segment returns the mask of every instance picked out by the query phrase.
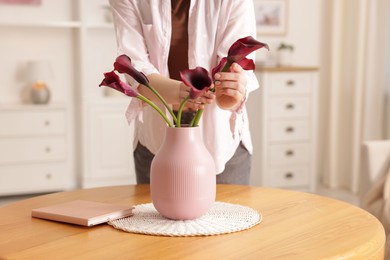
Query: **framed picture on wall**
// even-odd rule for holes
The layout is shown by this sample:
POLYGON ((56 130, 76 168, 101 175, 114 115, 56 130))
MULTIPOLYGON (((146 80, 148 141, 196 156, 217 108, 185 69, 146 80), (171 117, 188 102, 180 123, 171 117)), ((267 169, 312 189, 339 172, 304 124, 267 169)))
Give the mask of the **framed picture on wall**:
POLYGON ((283 35, 287 33, 287 0, 254 0, 254 5, 256 21, 257 31, 258 35, 283 35))

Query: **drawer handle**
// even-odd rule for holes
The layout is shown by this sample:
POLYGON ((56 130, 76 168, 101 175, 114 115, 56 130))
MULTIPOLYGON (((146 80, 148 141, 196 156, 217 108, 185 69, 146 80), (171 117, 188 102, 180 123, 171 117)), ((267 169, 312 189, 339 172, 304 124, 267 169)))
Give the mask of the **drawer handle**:
POLYGON ((45 120, 44 125, 46 126, 50 126, 50 121, 49 120, 45 120))
POLYGON ((285 131, 286 133, 290 133, 294 132, 294 128, 290 126, 291 127, 286 127, 285 131))
POLYGON ((286 156, 291 157, 289 156, 294 156, 294 151, 292 150, 287 150, 285 153, 286 156))
POLYGON ((51 173, 47 173, 46 175, 46 179, 50 180, 52 178, 52 174, 51 173))
POLYGON ((46 147, 45 150, 46 153, 50 153, 51 152, 51 148, 50 147, 46 147))
POLYGON ((287 179, 293 179, 294 178, 294 174, 290 172, 288 172, 283 176, 287 179))
POLYGON ((287 103, 285 107, 287 110, 291 110, 294 109, 295 106, 293 105, 295 104, 289 103, 288 104, 287 103))
POLYGON ((288 80, 286 83, 287 86, 291 87, 295 85, 295 82, 292 80, 288 80))

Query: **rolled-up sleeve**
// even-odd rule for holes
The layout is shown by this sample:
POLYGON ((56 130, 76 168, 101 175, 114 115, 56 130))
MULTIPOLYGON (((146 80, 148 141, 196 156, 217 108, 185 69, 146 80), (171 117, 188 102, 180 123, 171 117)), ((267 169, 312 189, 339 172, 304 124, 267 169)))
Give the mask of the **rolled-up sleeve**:
POLYGON ((112 10, 116 34, 118 54, 125 54, 130 57, 135 68, 147 75, 154 73, 159 73, 156 67, 151 63, 149 52, 144 33, 145 28, 153 26, 143 19, 143 11, 142 6, 136 6, 133 1, 123 0, 109 0, 112 10))

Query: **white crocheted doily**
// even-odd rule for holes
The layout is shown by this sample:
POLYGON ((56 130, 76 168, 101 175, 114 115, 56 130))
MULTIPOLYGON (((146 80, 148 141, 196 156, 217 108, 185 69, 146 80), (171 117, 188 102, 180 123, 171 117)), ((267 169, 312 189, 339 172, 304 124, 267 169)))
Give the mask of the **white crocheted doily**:
POLYGON ((216 202, 206 214, 199 218, 194 220, 171 220, 163 217, 157 212, 152 203, 135 205, 133 211, 133 216, 121 219, 109 221, 109 224, 118 229, 128 232, 152 235, 171 236, 205 236, 216 235, 235 232, 248 229, 261 222, 262 218, 261 214, 252 208, 240 205, 222 202, 216 202))

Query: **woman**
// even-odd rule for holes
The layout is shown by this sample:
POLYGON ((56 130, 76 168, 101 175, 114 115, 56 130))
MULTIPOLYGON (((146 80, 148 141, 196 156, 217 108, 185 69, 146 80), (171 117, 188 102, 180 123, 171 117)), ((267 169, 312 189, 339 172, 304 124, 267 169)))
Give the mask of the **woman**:
MULTIPOLYGON (((253 4, 252 0, 109 0, 112 8, 119 53, 128 55, 136 69, 142 71, 149 79, 150 83, 165 99, 175 109, 188 94, 189 90, 180 80, 179 71, 186 69, 191 69, 200 66, 210 71, 216 66, 222 57, 226 57, 229 48, 237 39, 249 36, 255 37, 256 31, 253 4)), ((205 109, 198 127, 202 128, 204 142, 216 162, 217 183, 249 184, 252 147, 245 102, 250 92, 259 87, 253 71, 245 71, 235 62, 229 72, 220 72, 215 75, 215 84, 216 90, 215 94, 209 91, 198 98, 187 103, 184 123, 192 118, 194 110, 205 109)), ((142 107, 142 115, 138 112, 141 106, 137 99, 133 99, 127 110, 127 117, 129 121, 135 120, 134 159, 137 179, 137 183, 150 183, 150 165, 154 155, 161 145, 166 124, 150 106, 142 107)), ((156 97, 144 86, 140 85, 137 90, 143 95, 156 102, 156 97)), ((253 54, 247 58, 255 59, 253 54)))

